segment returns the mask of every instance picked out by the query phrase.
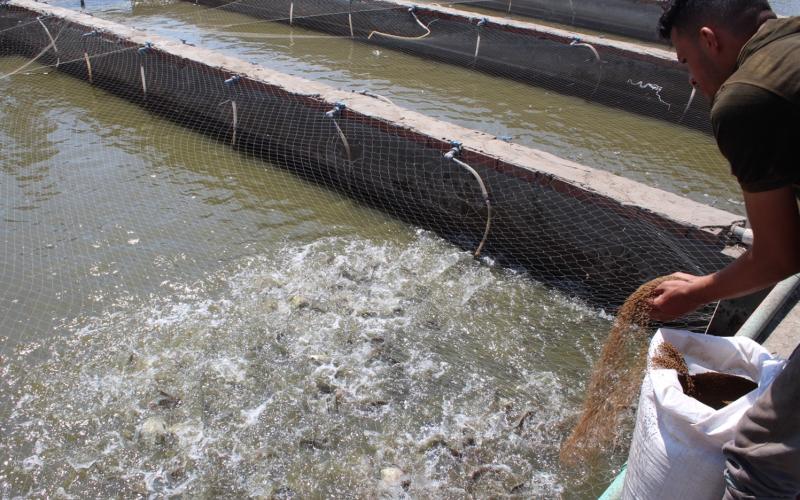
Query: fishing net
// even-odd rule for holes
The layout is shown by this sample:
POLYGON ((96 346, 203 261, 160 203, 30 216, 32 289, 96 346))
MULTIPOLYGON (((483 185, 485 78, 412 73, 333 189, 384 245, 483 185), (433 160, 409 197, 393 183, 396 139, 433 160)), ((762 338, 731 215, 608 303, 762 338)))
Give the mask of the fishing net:
MULTIPOLYGON (((621 47, 597 40, 419 5, 361 1, 107 2, 84 2, 92 15, 73 21, 13 2, 0 2, 0 185, 4 214, 0 271, 0 396, 6 445, 0 446, 0 491, 9 496, 74 480, 76 494, 103 496, 117 486, 127 494, 212 494, 230 487, 242 495, 268 495, 314 494, 314 478, 330 478, 330 495, 375 496, 356 476, 381 480, 381 491, 489 495, 559 496, 596 494, 623 455, 597 477, 559 477, 558 450, 609 317, 642 282, 678 270, 704 275, 731 261, 728 227, 695 227, 598 192, 594 170, 575 183, 481 153, 470 139, 503 141, 505 153, 557 165, 560 157, 651 185, 740 214, 738 195, 709 133, 706 103, 694 96, 682 69, 651 54, 634 63, 621 47), (442 135, 403 124, 420 116, 434 120, 442 135), (145 34, 103 24, 106 20, 143 29, 145 34), (353 452, 335 468, 340 444, 353 452), (381 442, 385 429, 398 429, 396 441, 381 442), (271 450, 266 435, 283 451, 271 450)), ((705 309, 675 325, 704 330, 712 312, 705 309)), ((615 338, 627 356, 638 347, 620 330, 615 338)), ((80 1, 50 3, 79 9, 80 1)))
MULTIPOLYGON (((464 137, 446 137, 438 143, 393 124, 372 119, 341 105, 250 79, 166 53, 146 43, 134 44, 98 30, 74 25, 54 17, 33 17, 12 7, 4 9, 5 50, 26 55, 135 103, 157 115, 200 132, 251 157, 259 158, 411 223, 431 229, 477 255, 486 255, 503 265, 531 271, 540 280, 606 309, 617 307, 633 288, 655 275, 678 269, 697 274, 713 271, 731 259, 720 252, 730 242, 721 234, 696 234, 684 239, 680 225, 620 207, 619 202, 598 196, 585 203, 576 189, 549 177, 522 184, 512 179, 526 173, 503 171, 492 157, 471 155, 454 142, 464 137)), ((705 109, 662 105, 671 92, 686 92, 685 73, 671 68, 663 75, 675 74, 675 84, 655 90, 621 81, 604 80, 601 86, 591 77, 602 64, 604 76, 618 73, 610 67, 629 63, 612 55, 592 63, 594 48, 540 40, 509 30, 483 31, 483 27, 382 3, 327 3, 271 2, 266 4, 238 1, 211 9, 243 9, 247 15, 285 22, 348 39, 352 19, 354 39, 434 58, 449 54, 453 63, 586 97, 594 96, 608 106, 630 105, 637 111, 677 122, 692 116, 697 127, 707 127, 705 109), (407 38, 429 24, 439 30, 416 42, 407 38), (518 53, 526 53, 527 68, 506 58, 518 53), (482 56, 474 57, 475 36, 479 36, 482 56), (545 52, 529 44, 550 43, 545 52)), ((209 11, 198 8, 191 16, 210 16, 209 11)), ((590 132, 574 132, 562 129, 569 136, 590 132)), ((619 151, 601 153, 619 157, 619 151)), ((25 71, 28 62, 14 71, 25 71)), ((597 130, 599 122, 588 123, 597 130)))

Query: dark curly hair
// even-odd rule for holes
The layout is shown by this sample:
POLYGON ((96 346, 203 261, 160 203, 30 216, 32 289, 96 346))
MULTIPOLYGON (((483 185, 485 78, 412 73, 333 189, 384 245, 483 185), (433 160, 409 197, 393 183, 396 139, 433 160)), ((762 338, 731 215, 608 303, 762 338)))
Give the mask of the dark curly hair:
POLYGON ((706 24, 728 25, 731 29, 742 29, 755 20, 760 13, 771 8, 767 0, 669 0, 664 3, 664 11, 659 21, 658 30, 661 37, 666 40, 670 39, 672 29, 698 28, 706 24))

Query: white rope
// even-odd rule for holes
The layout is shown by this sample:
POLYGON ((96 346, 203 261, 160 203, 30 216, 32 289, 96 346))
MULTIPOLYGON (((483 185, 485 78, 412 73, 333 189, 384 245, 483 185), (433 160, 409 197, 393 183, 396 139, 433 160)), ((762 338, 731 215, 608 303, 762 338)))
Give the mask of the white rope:
POLYGON ((294 3, 292 2, 290 3, 289 18, 289 24, 292 25, 293 23, 293 17, 294 3))
POLYGON ((372 31, 368 36, 368 40, 372 38, 376 34, 389 38, 393 39, 404 40, 414 40, 426 38, 431 32, 428 26, 424 25, 418 18, 414 12, 410 12, 414 18, 414 19, 422 28, 426 30, 425 34, 419 36, 411 37, 389 34, 377 31, 372 31))
POLYGON ((692 90, 689 99, 685 108, 684 109, 680 119, 678 123, 682 122, 692 103, 694 99, 697 89, 695 86, 692 86, 692 90))
POLYGON ((56 68, 58 68, 60 64, 60 56, 56 44, 55 40, 47 27, 39 17, 37 17, 37 20, 41 26, 42 26, 51 42, 50 46, 52 46, 55 53, 57 57, 56 68))
POLYGON ((383 101, 391 105, 395 105, 395 103, 388 98, 384 96, 365 90, 359 92, 363 95, 375 98, 383 101))
POLYGON ((238 121, 238 115, 237 104, 235 100, 231 100, 232 110, 232 120, 233 124, 231 145, 236 146, 236 140, 238 121))
POLYGON ((350 33, 350 37, 353 38, 354 38, 354 34, 352 18, 352 14, 350 13, 348 13, 348 20, 350 33))
POLYGON ((453 161, 471 173, 478 182, 487 208, 487 216, 485 228, 482 240, 481 241, 474 253, 474 257, 479 257, 486 242, 491 228, 492 208, 487 188, 479 174, 474 168, 456 158, 452 158, 453 161))
POLYGON ((576 40, 574 40, 569 44, 572 46, 578 46, 585 47, 591 50, 597 62, 601 62, 601 58, 598 51, 590 44, 584 42, 580 42, 576 40))
POLYGON ((142 86, 144 95, 146 96, 147 94, 146 78, 145 73, 144 65, 140 63, 140 73, 142 86))
POLYGON ((84 59, 86 64, 89 84, 93 84, 93 74, 89 56, 87 52, 85 50, 84 52, 84 59))
POLYGON ((348 161, 352 162, 352 158, 351 151, 348 140, 335 119, 332 120, 340 137, 343 143, 348 159, 348 161))

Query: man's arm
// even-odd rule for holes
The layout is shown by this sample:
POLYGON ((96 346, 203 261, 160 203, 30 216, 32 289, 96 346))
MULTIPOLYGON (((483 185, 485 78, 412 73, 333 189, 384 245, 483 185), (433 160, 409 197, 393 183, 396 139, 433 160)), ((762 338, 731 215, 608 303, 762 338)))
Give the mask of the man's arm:
POLYGON ((684 315, 709 302, 746 295, 769 286, 800 271, 800 216, 793 188, 787 187, 756 193, 744 192, 745 203, 754 238, 752 247, 735 261, 720 271, 710 275, 698 277, 687 275, 680 275, 684 280, 673 280, 662 283, 656 290, 651 317, 656 320, 667 321, 684 315))

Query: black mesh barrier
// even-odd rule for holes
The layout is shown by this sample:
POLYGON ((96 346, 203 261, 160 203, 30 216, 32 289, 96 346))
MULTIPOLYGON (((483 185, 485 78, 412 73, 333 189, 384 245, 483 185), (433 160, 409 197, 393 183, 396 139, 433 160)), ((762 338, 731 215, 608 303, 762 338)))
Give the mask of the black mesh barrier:
POLYGON ((512 15, 524 16, 551 21, 582 28, 587 28, 652 42, 661 42, 656 28, 662 9, 659 0, 640 1, 636 0, 607 0, 601 1, 579 0, 562 1, 542 0, 516 0, 502 1, 491 0, 471 2, 466 4, 512 15))

